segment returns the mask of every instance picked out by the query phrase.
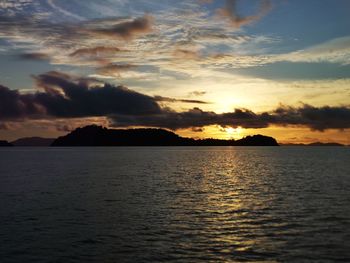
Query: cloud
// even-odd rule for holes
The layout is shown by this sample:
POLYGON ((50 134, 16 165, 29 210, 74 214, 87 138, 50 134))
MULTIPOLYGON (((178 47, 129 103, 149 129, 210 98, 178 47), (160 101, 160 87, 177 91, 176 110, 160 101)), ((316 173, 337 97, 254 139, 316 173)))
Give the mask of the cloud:
POLYGON ((29 93, 23 94, 16 90, 11 90, 5 86, 0 86, 0 120, 31 119, 36 119, 52 117, 60 118, 93 117, 108 116, 117 114, 139 116, 161 114, 163 111, 157 102, 177 102, 199 104, 206 104, 207 102, 196 100, 175 99, 161 96, 152 97, 133 91, 122 86, 114 86, 89 78, 83 78, 77 77, 63 73, 54 71, 32 77, 35 79, 37 86, 40 90, 34 93, 29 93))
POLYGON ((43 61, 50 60, 50 56, 48 54, 42 53, 25 53, 20 55, 20 58, 26 60, 32 60, 43 61))
POLYGON ((197 133, 203 132, 206 130, 203 128, 199 128, 193 127, 191 130, 194 132, 199 132, 197 133))
POLYGON ((223 8, 218 10, 218 14, 225 18, 228 18, 231 25, 235 28, 239 28, 245 25, 250 24, 261 19, 263 17, 269 12, 272 7, 271 1, 269 0, 261 0, 261 3, 257 12, 255 15, 246 16, 242 16, 238 13, 237 8, 237 0, 226 0, 226 6, 223 8))
MULTIPOLYGON (((207 18, 212 14, 210 9, 218 4, 200 8, 197 1, 181 1, 177 3, 169 1, 159 3, 141 2, 146 6, 152 5, 152 15, 142 15, 144 11, 140 9, 136 12, 127 12, 127 8, 134 9, 141 6, 140 2, 120 1, 116 2, 104 1, 98 5, 111 11, 113 6, 119 8, 113 16, 108 16, 104 13, 97 14, 95 10, 89 10, 93 6, 97 8, 96 4, 88 1, 78 5, 73 0, 69 3, 50 2, 73 13, 78 10, 79 14, 85 13, 77 7, 92 11, 84 21, 67 19, 63 22, 60 16, 64 17, 59 9, 51 10, 46 1, 20 1, 22 6, 31 2, 32 13, 26 14, 29 8, 13 16, 1 14, 0 21, 0 38, 5 39, 9 49, 20 49, 24 54, 21 59, 49 60, 53 65, 85 66, 89 69, 96 69, 95 76, 113 79, 120 78, 120 72, 131 71, 128 79, 123 75, 125 81, 131 84, 145 78, 132 78, 136 75, 141 76, 147 67, 158 68, 153 73, 152 81, 173 77, 172 73, 184 76, 188 79, 193 78, 199 74, 214 77, 219 70, 235 74, 235 69, 257 67, 251 71, 263 71, 269 73, 269 69, 279 62, 308 63, 330 62, 345 65, 350 64, 350 37, 343 37, 293 52, 279 54, 268 52, 282 39, 261 35, 247 35, 227 27, 222 19, 214 19, 208 23, 207 18), (101 69, 101 63, 114 65, 101 69), (137 68, 118 65, 144 65, 137 68), (134 16, 121 17, 123 13, 134 16), (189 12, 195 8, 197 12, 189 12), (39 16, 39 10, 44 12, 39 16)), ((242 16, 237 8, 239 0, 228 0, 220 13, 230 20, 236 26, 246 25, 266 14, 271 7, 272 1, 265 0, 253 1, 260 4, 256 14, 251 16, 242 16)), ((328 75, 339 76, 333 71, 342 72, 347 68, 338 69, 336 65, 331 65, 332 69, 328 75)), ((15 7, 19 1, 3 1, 5 6, 15 7)), ((312 70, 301 72, 306 75, 312 70)), ((293 74, 289 69, 288 75, 293 74)))
POLYGON ((120 73, 126 71, 133 69, 137 67, 136 65, 124 64, 108 64, 108 65, 101 67, 100 66, 97 70, 97 74, 104 76, 116 76, 120 77, 120 73))
MULTIPOLYGON (((43 3, 37 3, 32 14, 20 13, 15 16, 0 16, 0 38, 6 39, 10 46, 16 47, 20 46, 24 52, 35 53, 44 53, 51 57, 50 63, 56 65, 84 66, 95 68, 104 59, 113 64, 131 64, 146 65, 160 68, 159 73, 163 75, 170 70, 178 70, 174 65, 183 70, 189 71, 199 66, 209 66, 214 61, 217 67, 228 67, 227 62, 212 56, 207 62, 205 56, 219 52, 232 53, 240 46, 256 45, 259 37, 238 34, 223 26, 224 22, 215 20, 208 24, 206 18, 211 12, 204 8, 198 8, 198 4, 186 2, 176 3, 167 0, 167 3, 156 3, 152 4, 156 10, 152 10, 152 15, 141 15, 143 11, 135 12, 132 17, 118 16, 108 16, 102 17, 91 9, 90 17, 98 17, 95 19, 87 18, 83 21, 75 19, 62 20, 62 12, 55 8, 56 12, 43 3), (38 10, 46 11, 46 15, 37 16, 38 10), (188 11, 196 8, 196 13, 188 11), (174 55, 179 58, 174 63, 174 55), (162 11, 158 10, 158 6, 162 6, 162 11)), ((56 1, 52 2, 67 10, 78 10, 77 7, 90 8, 93 3, 85 3, 77 5, 74 1, 64 3, 56 1)), ((130 5, 137 6, 141 4, 126 2, 114 3, 114 7, 119 7, 129 15, 125 10, 130 5)), ((110 10, 113 4, 104 2, 99 3, 100 7, 108 6, 110 10)), ((232 64, 238 64, 232 56, 232 64)), ((150 5, 151 3, 145 1, 145 5, 150 5)), ((118 15, 124 14, 118 11, 118 15)))
POLYGON ((11 119, 15 119, 24 118, 29 115, 31 116, 42 115, 44 111, 40 104, 37 104, 33 95, 24 94, 20 94, 17 90, 11 90, 6 87, 0 85, 0 119, 2 120, 11 119))
POLYGON ((27 6, 32 3, 32 0, 1 0, 0 3, 0 8, 3 9, 14 9, 21 10, 23 7, 27 6))
POLYGON ((306 126, 314 130, 319 131, 323 131, 329 129, 341 129, 339 130, 350 128, 350 107, 341 106, 337 107, 323 106, 325 107, 316 107, 306 104, 301 107, 294 107, 282 106, 273 111, 270 115, 271 117, 271 122, 275 124, 288 125, 297 125, 306 126))
POLYGON ((74 57, 98 57, 107 55, 111 55, 115 54, 119 52, 123 52, 125 51, 121 49, 116 47, 112 47, 101 46, 97 47, 87 48, 82 48, 78 49, 73 52, 69 54, 69 56, 74 57))
POLYGON ((64 9, 56 4, 54 0, 47 0, 47 3, 50 7, 66 16, 71 17, 77 20, 83 20, 84 18, 75 14, 72 13, 65 9, 64 9))
POLYGON ((116 127, 139 126, 168 128, 173 130, 191 128, 201 128, 212 125, 217 125, 223 127, 238 127, 254 129, 266 128, 272 125, 283 126, 301 126, 310 128, 311 130, 322 131, 330 129, 337 129, 341 130, 350 128, 350 107, 332 107, 328 106, 320 107, 314 107, 306 104, 300 107, 295 107, 281 106, 274 110, 269 112, 257 113, 247 109, 237 109, 233 112, 218 114, 214 112, 208 112, 197 108, 184 112, 176 112, 169 110, 163 110, 161 114, 138 116, 114 116, 112 119, 112 125, 116 127))
POLYGON ((9 130, 9 127, 7 123, 0 123, 0 130, 9 130))
POLYGON ((18 47, 26 51, 25 55, 21 56, 24 59, 43 59, 43 53, 52 59, 50 61, 52 64, 96 66, 102 58, 103 59, 113 63, 117 58, 122 60, 121 62, 126 64, 132 60, 140 60, 139 55, 137 38, 142 37, 148 32, 152 31, 152 18, 148 15, 138 18, 133 19, 129 18, 109 18, 89 20, 83 22, 69 23, 53 23, 47 19, 35 17, 19 15, 15 17, 9 16, 0 16, 0 38, 8 40, 9 44, 18 47), (125 40, 134 40, 136 43, 128 42, 134 53, 128 53, 126 49, 118 47, 126 45, 125 40), (123 53, 122 57, 118 56, 123 53))
POLYGON ((22 118, 45 118, 49 117, 66 118, 82 117, 105 116, 113 114, 135 115, 154 114, 161 112, 160 106, 155 101, 152 97, 138 93, 121 86, 116 87, 108 84, 98 85, 89 79, 79 78, 56 72, 51 72, 34 77, 38 86, 42 91, 30 94, 23 94, 0 85, 0 119, 7 120, 22 118))
POLYGON ((34 54, 33 50, 39 50, 35 53, 46 53, 52 48, 60 48, 69 50, 75 42, 82 39, 84 35, 77 31, 77 24, 63 24, 53 23, 40 17, 30 16, 23 16, 20 15, 16 16, 0 16, 0 38, 6 39, 13 43, 20 44, 22 48, 27 48, 34 54), (45 49, 45 52, 41 51, 45 49))
POLYGON ((205 111, 197 107, 183 112, 177 112, 167 107, 160 106, 159 102, 173 102, 207 104, 207 102, 196 100, 175 99, 167 97, 158 96, 152 97, 133 91, 122 86, 114 86, 89 78, 82 78, 58 72, 50 72, 34 77, 39 88, 37 92, 23 94, 16 90, 12 90, 0 85, 0 121, 10 121, 28 119, 50 119, 55 118, 60 119, 102 117, 109 118, 112 126, 121 127, 137 126, 169 128, 174 130, 188 128, 202 128, 207 126, 216 125, 223 127, 264 128, 274 125, 281 126, 299 126, 308 127, 313 130, 322 131, 329 129, 337 129, 341 130, 350 128, 350 106, 332 106, 316 107, 305 104, 298 107, 281 106, 271 111, 258 113, 248 109, 237 108, 233 112, 217 113, 210 111, 205 111))
POLYGON ((75 78, 71 76, 67 77, 55 72, 51 72, 34 77, 40 87, 44 87, 45 93, 37 93, 35 96, 37 101, 46 108, 48 114, 57 117, 78 117, 107 116, 113 114, 132 114, 141 115, 159 113, 161 109, 152 97, 141 94, 121 86, 116 87, 109 84, 104 84, 101 86, 90 86, 91 80, 87 79, 75 78))
POLYGON ((205 101, 199 100, 182 99, 178 99, 166 97, 160 96, 154 96, 154 99, 158 102, 169 102, 173 103, 178 102, 184 103, 197 104, 210 104, 210 103, 205 101))
MULTIPOLYGON (((256 46, 262 43, 261 36, 248 36, 241 33, 233 32, 231 28, 226 27, 221 19, 215 19, 208 24, 207 18, 211 13, 210 9, 202 8, 194 1, 181 1, 177 3, 169 1, 158 3, 143 2, 145 6, 153 5, 152 15, 143 15, 144 9, 137 12, 127 12, 128 9, 140 7, 140 3, 131 3, 124 1, 109 3, 102 1, 98 6, 107 8, 111 11, 113 6, 118 8, 115 14, 111 13, 99 13, 89 8, 93 6, 100 10, 95 3, 88 1, 78 5, 73 1, 65 3, 54 1, 55 5, 75 13, 84 14, 83 9, 92 11, 83 21, 76 19, 69 19, 58 9, 53 10, 47 5, 46 1, 36 3, 32 13, 19 13, 15 17, 1 15, 0 20, 0 38, 5 40, 14 49, 20 48, 23 53, 45 53, 50 58, 49 62, 53 65, 60 65, 77 66, 76 70, 81 72, 85 66, 88 71, 97 70, 89 74, 102 79, 118 79, 123 71, 124 81, 130 84, 139 81, 144 81, 148 68, 154 68, 152 77, 148 78, 149 82, 173 78, 173 73, 191 78, 201 73, 199 69, 210 69, 208 76, 215 74, 217 69, 237 68, 264 63, 265 59, 255 59, 255 56, 241 56, 239 50, 249 53, 252 48, 256 52, 256 46), (131 67, 121 67, 118 65, 143 65, 137 68, 131 67), (46 16, 38 16, 37 12, 46 12, 46 16), (227 56, 219 56, 218 53, 225 53, 227 56), (189 12, 195 8, 197 12, 189 12), (103 68, 102 66, 117 65, 103 68), (124 14, 133 16, 120 16, 124 14)), ((264 40, 265 44, 271 40, 264 40)))
POLYGON ((310 62, 278 62, 267 64, 260 66, 241 68, 235 70, 236 73, 242 76, 251 76, 264 79, 285 80, 316 80, 339 79, 345 79, 350 77, 350 65, 345 65, 343 66, 332 63, 328 63, 324 62, 320 63, 310 62))
POLYGON ((143 34, 150 33, 152 30, 153 18, 148 15, 144 15, 146 16, 129 21, 113 24, 103 28, 94 28, 82 29, 89 33, 95 35, 107 36, 108 37, 117 38, 130 39, 138 35, 143 34))
POLYGON ((305 49, 285 54, 278 55, 275 59, 280 61, 301 62, 322 62, 339 63, 345 65, 350 65, 350 36, 345 36, 347 37, 342 37, 333 39, 320 44, 309 47, 305 49))
POLYGON ((114 126, 119 127, 136 126, 157 127, 168 128, 173 130, 189 128, 199 128, 212 125, 241 127, 248 128, 266 128, 270 124, 251 111, 247 110, 236 109, 234 112, 220 114, 204 111, 198 108, 194 108, 185 112, 176 112, 169 110, 163 110, 163 112, 159 114, 142 116, 115 116, 112 118, 114 126))
POLYGON ((192 96, 196 97, 203 96, 207 94, 207 92, 205 91, 192 91, 191 93, 190 91, 188 95, 191 97, 194 97, 192 96))
POLYGON ((200 55, 198 51, 194 50, 180 49, 176 49, 173 54, 175 58, 184 59, 196 59, 200 58, 200 55))

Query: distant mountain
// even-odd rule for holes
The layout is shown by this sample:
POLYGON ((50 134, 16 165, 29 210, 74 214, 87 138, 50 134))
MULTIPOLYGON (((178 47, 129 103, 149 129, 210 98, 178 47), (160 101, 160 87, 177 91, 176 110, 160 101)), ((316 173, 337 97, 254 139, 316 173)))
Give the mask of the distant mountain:
POLYGON ((116 129, 109 129, 94 125, 81 128, 75 130, 66 136, 60 137, 53 142, 51 146, 131 146, 278 146, 277 141, 273 138, 260 135, 250 136, 240 140, 223 140, 213 139, 197 140, 189 138, 184 138, 179 136, 172 132, 161 129, 130 129, 126 130, 116 129))
POLYGON ((55 140, 54 138, 45 138, 35 137, 32 137, 28 138, 22 138, 15 141, 11 142, 14 146, 33 147, 46 147, 51 145, 55 140))
POLYGON ((281 146, 334 146, 332 147, 337 146, 343 147, 347 146, 342 144, 336 143, 328 143, 314 142, 316 143, 304 144, 284 144, 281 146))
POLYGON ((4 141, 0 140, 0 147, 9 147, 14 146, 12 144, 6 141, 4 141))
POLYGON ((326 143, 316 142, 314 143, 308 144, 308 146, 345 146, 345 145, 337 143, 326 143))

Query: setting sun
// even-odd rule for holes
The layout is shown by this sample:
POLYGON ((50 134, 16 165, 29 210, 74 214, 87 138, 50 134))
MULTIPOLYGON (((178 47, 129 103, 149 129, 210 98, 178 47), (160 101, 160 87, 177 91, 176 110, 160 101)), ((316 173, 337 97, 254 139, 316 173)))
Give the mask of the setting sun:
POLYGON ((232 135, 235 134, 240 134, 242 132, 243 128, 241 127, 234 128, 230 127, 225 129, 227 133, 232 135))
POLYGON ((234 128, 232 127, 227 127, 229 128, 225 128, 225 131, 229 137, 229 139, 238 139, 242 137, 243 128, 241 127, 234 128))

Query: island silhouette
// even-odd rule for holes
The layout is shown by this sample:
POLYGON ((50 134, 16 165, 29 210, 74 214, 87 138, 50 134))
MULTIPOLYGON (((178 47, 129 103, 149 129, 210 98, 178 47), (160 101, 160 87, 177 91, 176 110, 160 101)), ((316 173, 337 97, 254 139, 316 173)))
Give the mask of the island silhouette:
POLYGON ((239 140, 203 139, 184 138, 170 131, 162 129, 110 129, 95 125, 92 125, 81 128, 79 128, 64 136, 58 138, 50 145, 56 147, 88 146, 280 146, 274 138, 260 135, 249 136, 239 140))
POLYGON ((280 144, 272 137, 260 135, 248 136, 239 140, 233 140, 215 139, 211 138, 207 139, 197 139, 181 137, 175 133, 168 130, 157 128, 129 129, 110 129, 96 125, 89 125, 84 127, 78 128, 66 135, 58 138, 48 138, 34 137, 22 138, 9 142, 5 140, 0 140, 0 147, 9 147, 13 146, 20 147, 47 147, 52 146, 56 147, 63 146, 67 147, 82 146, 297 146, 301 147, 312 146, 319 146, 323 147, 327 146, 338 147, 347 145, 336 143, 329 143, 317 142, 306 144, 301 143, 297 144, 290 143, 280 144))
POLYGON ((11 143, 14 146, 27 147, 47 147, 51 145, 55 140, 55 138, 49 138, 33 137, 30 137, 26 138, 21 138, 11 142, 11 143))

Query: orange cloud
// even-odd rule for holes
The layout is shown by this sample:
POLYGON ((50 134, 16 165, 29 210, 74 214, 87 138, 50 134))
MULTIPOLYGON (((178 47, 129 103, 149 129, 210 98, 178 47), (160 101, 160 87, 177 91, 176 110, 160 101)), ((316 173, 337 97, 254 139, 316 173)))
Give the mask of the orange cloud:
POLYGON ((192 59, 197 59, 201 56, 200 55, 198 51, 183 49, 176 49, 173 54, 175 58, 192 59))
POLYGON ((153 23, 153 17, 149 15, 145 15, 145 16, 129 21, 118 23, 114 25, 103 28, 99 28, 87 29, 87 33, 108 37, 115 38, 120 38, 128 40, 140 35, 149 33, 153 31, 152 27, 153 23))
POLYGON ((72 57, 77 57, 79 56, 86 57, 90 56, 94 57, 98 57, 104 55, 114 54, 119 52, 123 52, 124 50, 119 49, 121 48, 114 47, 110 47, 98 46, 100 47, 88 48, 84 48, 78 49, 69 55, 72 57))
POLYGON ((238 14, 237 7, 237 0, 226 0, 226 6, 223 8, 218 10, 218 14, 223 17, 229 19, 230 25, 236 28, 239 28, 245 25, 250 24, 261 19, 263 17, 271 10, 272 6, 271 1, 269 0, 261 0, 261 3, 257 12, 255 15, 246 16, 242 16, 238 14))
POLYGON ((101 67, 97 69, 97 73, 101 75, 108 76, 116 76, 114 75, 120 76, 120 73, 126 71, 130 70, 137 67, 135 65, 127 64, 108 64, 108 65, 101 67))

